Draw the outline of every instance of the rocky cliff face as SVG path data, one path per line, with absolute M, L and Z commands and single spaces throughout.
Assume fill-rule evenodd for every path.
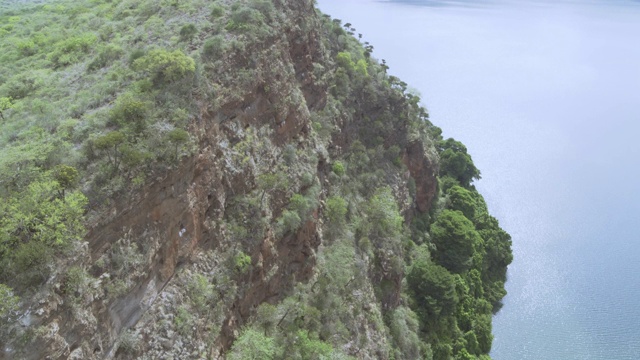
M 357 146 L 371 147 L 375 137 L 381 151 L 394 147 L 393 159 L 381 163 L 381 176 L 391 189 L 406 221 L 421 213 L 429 213 L 436 194 L 437 166 L 431 145 L 421 136 L 413 136 L 408 119 L 412 110 L 401 90 L 381 90 L 375 84 L 359 85 L 364 89 L 355 97 L 337 101 L 335 75 L 342 65 L 334 61 L 333 45 L 327 35 L 326 20 L 316 13 L 311 0 L 275 1 L 279 22 L 271 22 L 272 31 L 260 36 L 236 35 L 244 41 L 243 49 L 229 49 L 214 66 L 202 70 L 216 95 L 212 98 L 195 93 L 199 109 L 189 124 L 189 131 L 196 140 L 193 155 L 182 157 L 179 164 L 137 191 L 116 200 L 89 229 L 83 255 L 75 260 L 91 274 L 80 295 L 72 301 L 62 289 L 63 275 L 49 280 L 53 291 L 39 294 L 23 324 L 38 327 L 36 344 L 20 355 L 8 351 L 4 357 L 67 359 L 153 358 L 174 359 L 223 358 L 245 324 L 252 320 L 261 304 L 277 304 L 292 294 L 297 285 L 305 284 L 315 291 L 326 271 L 318 261 L 318 254 L 335 240 L 325 225 L 327 199 L 335 188 L 347 182 L 333 165 L 358 153 Z M 358 280 L 360 295 L 371 308 L 394 309 L 400 304 L 403 272 L 394 262 L 393 249 L 383 249 L 381 244 L 371 257 L 367 278 Z M 358 358 L 384 358 L 385 332 L 361 316 L 360 343 L 345 342 L 345 352 Z M 288 225 L 293 194 L 304 194 L 305 204 L 298 214 L 300 224 Z M 367 76 L 384 76 L 383 70 L 369 69 Z M 278 315 L 279 322 L 289 321 L 292 311 Z M 379 295 L 374 288 L 380 282 L 388 285 Z M 396 95 L 384 100 L 387 91 Z M 370 309 L 371 315 L 383 311 Z

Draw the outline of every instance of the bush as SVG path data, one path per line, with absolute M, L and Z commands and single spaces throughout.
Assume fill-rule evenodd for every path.
M 196 34 L 197 33 L 197 29 L 194 24 L 187 24 L 182 27 L 180 31 L 180 36 L 181 40 L 187 42 L 192 40 Z
M 48 60 L 52 62 L 55 68 L 63 67 L 75 63 L 79 61 L 82 56 L 89 52 L 91 46 L 95 43 L 97 39 L 96 35 L 90 33 L 87 33 L 69 38 L 55 45 L 55 50 L 47 56 Z
M 229 360 L 263 359 L 274 359 L 276 351 L 276 344 L 273 338 L 268 337 L 252 328 L 246 328 L 236 340 L 233 345 L 228 357 Z
M 13 106 L 12 98 L 10 97 L 0 97 L 0 119 L 4 119 L 3 111 L 4 113 L 4 111 L 12 108 Z
M 203 60 L 208 61 L 212 61 L 222 57 L 227 48 L 227 45 L 223 36 L 217 35 L 206 40 L 203 47 L 201 54 Z
M 279 233 L 281 236 L 287 233 L 298 229 L 301 225 L 302 221 L 299 216 L 295 211 L 285 210 L 280 217 L 277 222 Z
M 132 93 L 123 93 L 116 101 L 109 114 L 111 122 L 119 125 L 120 126 L 126 126 L 129 130 L 135 134 L 141 133 L 146 128 L 146 118 L 149 107 L 148 103 L 139 99 Z
M 186 337 L 192 333 L 192 330 L 194 319 L 193 315 L 183 306 L 180 306 L 178 309 L 174 319 L 175 326 L 179 334 Z
M 135 49 L 130 53 L 127 61 L 129 65 L 129 66 L 133 66 L 134 62 L 139 59 L 146 55 L 146 51 L 143 49 Z
M 105 67 L 109 65 L 120 58 L 124 55 L 123 49 L 115 45 L 110 44 L 103 48 L 102 48 L 98 54 L 90 64 L 88 65 L 87 70 L 90 71 L 95 71 Z
M 332 166 L 332 171 L 337 175 L 340 177 L 342 177 L 345 173 L 345 168 L 344 164 L 340 161 L 335 161 Z
M 166 82 L 171 83 L 191 75 L 195 72 L 195 63 L 193 59 L 186 55 L 181 50 L 176 50 L 172 52 L 162 49 L 156 49 L 139 58 L 132 63 L 135 70 L 150 73 L 154 79 L 159 82 Z
M 37 51 L 36 44 L 31 40 L 22 40 L 24 41 L 19 41 L 16 43 L 16 47 L 21 55 L 25 56 L 29 56 L 34 55 Z
M 228 22 L 225 29 L 232 31 L 234 30 L 239 31 L 247 31 L 253 27 L 263 25 L 263 15 L 257 10 L 252 8 L 244 7 L 239 7 L 232 12 L 229 22 Z
M 213 20 L 223 16 L 225 12 L 225 8 L 219 5 L 215 4 L 211 7 L 211 12 L 210 14 Z
M 26 97 L 30 95 L 37 90 L 43 85 L 43 81 L 41 77 L 36 74 L 28 73 L 23 73 L 13 77 L 7 84 L 6 87 L 6 91 L 9 98 L 13 100 L 18 100 Z
M 419 322 L 416 314 L 408 308 L 401 306 L 392 311 L 390 314 L 389 328 L 391 335 L 402 359 L 421 359 L 421 342 L 418 334 L 420 333 Z
M 242 274 L 246 273 L 249 269 L 251 267 L 252 263 L 251 257 L 243 252 L 239 252 L 234 258 L 234 267 L 236 272 Z
M 62 289 L 66 295 L 73 299 L 79 298 L 83 293 L 87 284 L 88 277 L 88 273 L 82 268 L 78 266 L 74 266 L 69 269 L 65 275 L 63 280 Z
M 345 224 L 346 220 L 347 208 L 347 202 L 342 198 L 338 196 L 334 196 L 327 199 L 326 204 L 326 215 L 331 225 L 336 225 L 340 226 Z
M 9 287 L 3 284 L 0 284 L 0 323 L 4 324 L 14 317 L 16 312 L 19 308 L 19 304 L 20 298 L 14 295 L 13 290 Z
M 53 254 L 50 248 L 46 245 L 35 241 L 31 241 L 20 245 L 11 255 L 9 273 L 13 273 L 12 280 L 21 287 L 26 288 L 39 285 L 45 282 L 49 277 L 51 270 L 50 266 L 52 263 Z
M 187 285 L 188 291 L 189 296 L 192 302 L 197 309 L 202 312 L 206 310 L 213 300 L 214 292 L 213 286 L 209 282 L 207 278 L 200 274 L 195 274 L 192 278 Z

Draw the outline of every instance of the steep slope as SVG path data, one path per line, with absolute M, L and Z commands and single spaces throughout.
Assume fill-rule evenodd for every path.
M 311 0 L 247 1 L 226 2 L 112 2 L 15 4 L 1 16 L 10 20 L 7 64 L 27 63 L 38 71 L 16 71 L 20 65 L 2 67 L 0 97 L 7 99 L 4 127 L 13 133 L 3 138 L 3 170 L 17 175 L 4 178 L 6 205 L 2 205 L 2 281 L 5 300 L 23 299 L 2 313 L 5 357 L 38 359 L 167 358 L 287 358 L 436 359 L 485 357 L 491 347 L 490 314 L 504 294 L 505 270 L 511 258 L 509 241 L 470 182 L 479 175 L 463 145 L 453 140 L 443 141 L 416 97 L 371 57 L 371 48 L 350 37 L 351 28 L 318 13 Z M 38 35 L 54 25 L 47 23 L 26 31 L 36 21 L 28 15 L 50 11 L 83 33 L 70 39 L 56 38 L 52 48 Z M 23 204 L 32 195 L 58 206 L 41 214 Z M 52 228 L 66 228 L 62 234 L 35 225 L 43 217 L 53 220 Z M 43 269 L 33 276 L 20 275 L 24 265 Z M 67 106 L 62 110 L 38 103 L 41 98 Z M 25 156 L 20 140 L 33 145 L 35 155 Z M 42 91 L 53 85 L 70 87 L 61 94 Z M 70 220 L 82 221 L 88 231 L 81 241 L 82 228 Z M 32 89 L 18 87 L 34 76 Z

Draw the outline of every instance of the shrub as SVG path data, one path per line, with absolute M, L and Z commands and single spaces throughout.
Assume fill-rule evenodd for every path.
M 134 62 L 139 59 L 146 55 L 146 51 L 143 49 L 135 49 L 130 53 L 127 61 L 129 65 L 129 66 L 133 66 Z
M 116 45 L 110 44 L 103 48 L 102 48 L 98 54 L 90 64 L 88 65 L 87 70 L 90 71 L 95 71 L 105 67 L 113 62 L 117 60 L 124 55 L 124 50 Z
M 246 273 L 249 269 L 251 267 L 252 261 L 250 256 L 241 251 L 236 255 L 234 257 L 234 267 L 236 272 L 242 274 Z
M 4 113 L 4 111 L 12 108 L 13 106 L 12 98 L 10 97 L 0 97 L 0 118 L 4 119 L 3 111 Z
M 280 217 L 277 222 L 278 228 L 280 235 L 284 235 L 288 232 L 296 230 L 300 227 L 302 221 L 299 216 L 295 211 L 285 210 Z
M 227 48 L 224 37 L 220 35 L 216 35 L 206 40 L 203 47 L 201 54 L 202 58 L 207 61 L 212 61 L 221 57 Z
M 346 222 L 347 206 L 347 202 L 342 198 L 338 196 L 334 196 L 327 199 L 326 204 L 326 215 L 332 225 L 342 225 Z
M 196 308 L 201 312 L 207 309 L 207 308 L 213 299 L 214 294 L 214 290 L 208 279 L 204 276 L 200 274 L 195 274 L 192 278 L 187 285 L 189 297 Z
M 252 328 L 245 328 L 242 332 L 240 336 L 236 339 L 227 359 L 231 360 L 262 359 L 274 359 L 276 351 L 276 344 L 273 338 L 268 337 Z
M 225 11 L 224 7 L 220 6 L 221 5 L 214 4 L 211 8 L 211 17 L 214 19 L 221 17 L 224 15 Z
M 247 31 L 252 27 L 257 25 L 258 26 L 263 23 L 263 15 L 257 10 L 252 8 L 244 7 L 240 7 L 232 12 L 229 22 L 227 24 L 226 29 L 231 31 L 235 30 L 240 31 Z
M 33 55 L 37 52 L 36 49 L 36 44 L 31 40 L 22 40 L 24 41 L 19 41 L 16 43 L 16 47 L 21 55 L 25 56 L 29 56 Z
M 180 36 L 181 40 L 187 42 L 192 40 L 196 34 L 197 33 L 197 29 L 194 24 L 187 24 L 182 27 L 180 31 Z
M 88 275 L 86 271 L 82 268 L 78 266 L 74 266 L 69 269 L 65 275 L 63 280 L 62 289 L 66 295 L 75 300 L 82 295 L 87 284 Z
M 185 337 L 190 335 L 192 330 L 194 319 L 193 315 L 183 306 L 179 306 L 175 316 L 174 321 L 178 333 Z
M 36 74 L 32 73 L 23 73 L 13 77 L 7 84 L 6 89 L 7 94 L 12 100 L 16 100 L 24 98 L 28 96 L 34 92 L 43 85 L 43 81 L 41 77 Z
M 81 57 L 89 51 L 91 46 L 95 43 L 97 39 L 96 35 L 90 33 L 86 33 L 81 35 L 72 37 L 56 44 L 54 51 L 47 56 L 48 60 L 52 62 L 55 68 L 63 67 L 74 63 L 78 62 Z
M 20 298 L 13 293 L 13 289 L 9 287 L 4 284 L 0 284 L 0 324 L 4 324 L 9 322 L 15 315 L 15 314 L 19 308 L 19 304 Z
M 20 287 L 28 288 L 34 286 L 44 283 L 49 277 L 51 271 L 50 266 L 53 257 L 51 249 L 46 245 L 35 241 L 31 241 L 20 245 L 11 255 L 10 266 L 8 270 L 14 274 L 13 279 Z
M 121 126 L 126 126 L 135 134 L 141 133 L 146 128 L 146 121 L 145 121 L 149 107 L 148 103 L 139 99 L 131 93 L 125 93 L 118 98 L 110 112 L 110 121 Z
M 344 164 L 340 161 L 335 161 L 332 166 L 332 171 L 337 175 L 341 177 L 345 174 L 345 168 Z
M 150 73 L 157 82 L 174 82 L 194 73 L 195 69 L 195 63 L 193 59 L 186 55 L 181 50 L 176 50 L 172 52 L 164 49 L 156 49 L 139 58 L 132 63 L 135 70 Z

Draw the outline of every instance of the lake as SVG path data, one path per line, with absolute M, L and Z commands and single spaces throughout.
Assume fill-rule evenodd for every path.
M 477 185 L 500 223 L 513 237 L 514 261 L 508 272 L 507 295 L 502 309 L 494 318 L 494 342 L 491 356 L 497 360 L 639 359 L 640 355 L 640 124 L 640 1 L 430 1 L 318 0 L 319 9 L 353 25 L 375 48 L 374 57 L 386 60 L 392 74 L 401 78 L 420 93 L 433 123 L 443 128 L 445 137 L 453 137 L 466 144 L 483 176 Z

